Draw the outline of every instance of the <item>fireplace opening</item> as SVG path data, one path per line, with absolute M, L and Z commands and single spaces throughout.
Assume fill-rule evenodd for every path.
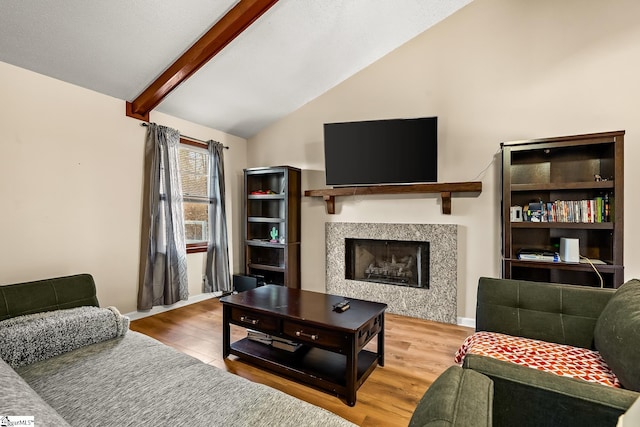
M 345 279 L 421 288 L 429 288 L 429 242 L 365 239 L 356 239 L 346 238 L 345 243 Z

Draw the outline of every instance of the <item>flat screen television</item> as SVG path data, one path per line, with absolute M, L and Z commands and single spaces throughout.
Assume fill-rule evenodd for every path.
M 430 182 L 437 182 L 437 117 L 378 120 L 324 124 L 324 145 L 326 180 L 326 185 L 337 186 L 419 183 Z

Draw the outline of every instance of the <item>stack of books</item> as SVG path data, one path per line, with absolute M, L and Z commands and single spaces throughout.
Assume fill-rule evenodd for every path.
M 519 260 L 543 261 L 548 262 L 560 262 L 560 257 L 558 253 L 552 251 L 537 249 L 527 249 L 523 248 L 518 251 L 517 255 Z
M 302 347 L 302 344 L 293 341 L 278 337 L 273 337 L 272 345 L 273 347 L 288 351 L 293 352 L 297 350 Z
M 271 335 L 259 331 L 248 329 L 247 330 L 247 338 L 250 340 L 264 344 L 271 345 L 272 343 L 272 339 Z
M 614 204 L 614 197 L 607 194 L 603 196 L 599 196 L 594 199 L 584 200 L 558 200 L 546 203 L 542 202 L 530 203 L 523 208 L 523 217 L 524 221 L 535 222 L 556 222 L 589 223 L 600 223 L 612 221 L 613 217 L 612 208 Z
M 275 336 L 270 335 L 259 331 L 248 329 L 247 332 L 247 339 L 264 344 L 269 345 L 273 347 L 291 352 L 295 351 L 302 347 L 302 344 L 283 338 Z

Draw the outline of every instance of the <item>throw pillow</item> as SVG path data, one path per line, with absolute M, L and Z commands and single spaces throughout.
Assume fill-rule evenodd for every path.
M 87 306 L 70 309 L 50 311 L 14 317 L 0 322 L 0 340 L 3 344 L 0 348 L 0 357 L 13 367 L 19 367 L 55 356 L 78 348 L 124 335 L 128 329 L 130 319 L 121 315 L 115 307 L 103 308 Z

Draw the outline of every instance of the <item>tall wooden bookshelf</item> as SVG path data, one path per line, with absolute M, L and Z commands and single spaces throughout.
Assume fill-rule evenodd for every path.
M 301 170 L 288 166 L 244 169 L 244 228 L 245 274 L 263 277 L 266 284 L 276 284 L 294 288 L 300 288 L 300 245 L 301 227 L 300 222 L 301 200 Z
M 503 276 L 505 278 L 617 288 L 624 282 L 623 244 L 624 218 L 624 171 L 623 159 L 624 131 L 610 132 L 508 142 L 502 143 L 502 170 Z M 542 201 L 548 205 L 556 201 L 581 203 L 577 201 L 600 199 L 600 205 L 606 199 L 609 206 L 609 213 L 600 219 L 593 211 L 585 218 L 574 215 L 571 222 L 554 221 L 550 215 L 542 222 L 522 221 L 511 221 L 511 207 L 518 206 L 525 208 L 529 203 Z M 580 263 L 553 262 L 522 260 L 517 257 L 521 249 L 543 249 L 557 252 L 561 237 L 579 239 Z

